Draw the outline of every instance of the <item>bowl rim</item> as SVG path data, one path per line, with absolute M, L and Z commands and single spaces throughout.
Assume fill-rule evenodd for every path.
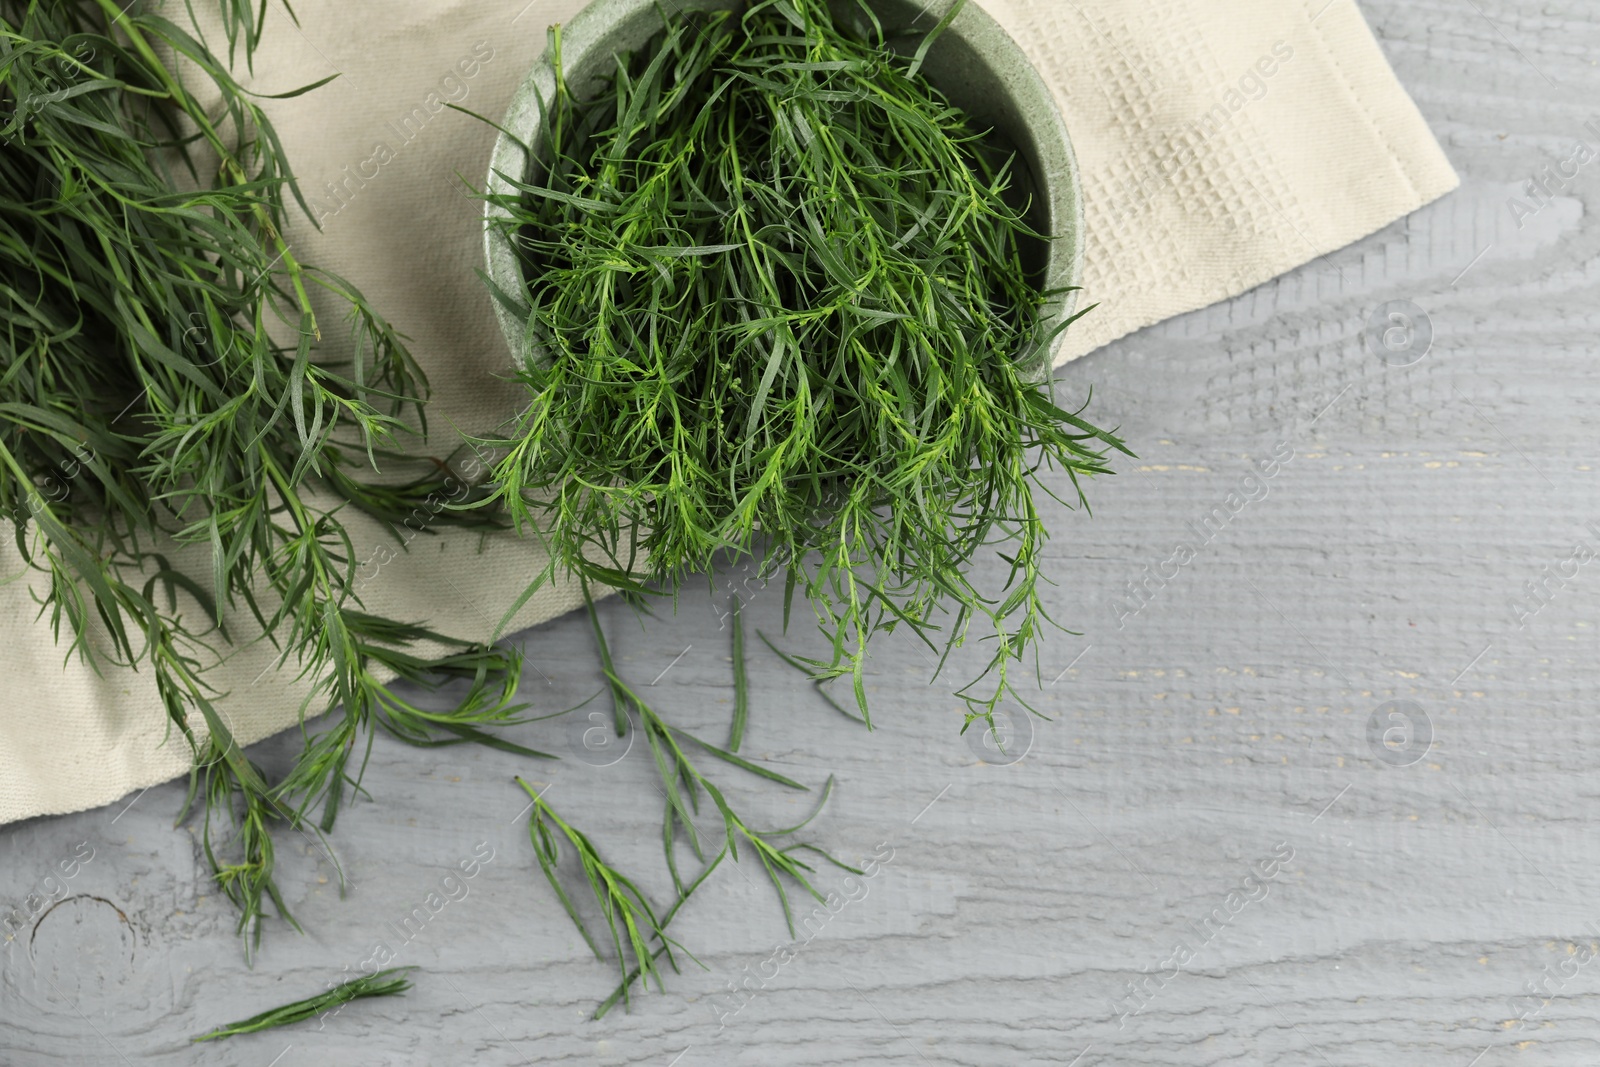
M 1030 101 L 1041 168 L 1049 170 L 1047 211 L 1052 234 L 1044 281 L 1046 291 L 1079 286 L 1084 256 L 1082 183 L 1077 158 L 1058 101 L 1020 44 L 975 0 L 969 0 L 945 32 L 967 40 L 973 50 L 986 57 L 1010 51 L 1019 62 L 1006 66 L 990 62 L 991 69 L 1019 101 Z M 487 197 L 514 193 L 502 174 L 526 173 L 528 162 L 524 145 L 537 137 L 544 100 L 552 98 L 556 85 L 552 51 L 548 42 L 508 104 L 490 159 L 485 186 Z M 584 57 L 617 26 L 647 9 L 660 9 L 659 0 L 593 0 L 561 27 L 563 56 Z M 510 212 L 486 197 L 483 215 L 485 266 L 489 281 L 510 296 L 520 297 L 524 280 L 515 251 L 498 224 L 511 216 Z M 499 299 L 491 301 L 504 339 L 518 369 L 531 357 L 520 321 Z M 1050 298 L 1041 313 L 1046 334 L 1073 316 L 1079 293 L 1075 290 Z M 1060 332 L 1047 348 L 1029 355 L 1040 363 L 1029 369 L 1032 378 L 1048 382 L 1067 331 Z M 680 8 L 692 3 L 696 10 L 737 9 L 748 0 L 680 0 Z M 958 0 L 940 0 L 926 11 L 941 20 Z M 1036 130 L 1041 118 L 1048 130 Z

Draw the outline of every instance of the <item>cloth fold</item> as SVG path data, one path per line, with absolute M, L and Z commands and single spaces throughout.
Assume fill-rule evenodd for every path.
M 1456 176 L 1350 0 L 982 0 L 1023 46 L 1058 95 L 1081 167 L 1086 213 L 1085 302 L 1101 305 L 1074 327 L 1057 365 L 1150 323 L 1230 297 L 1372 232 L 1456 187 Z M 583 0 L 370 0 L 358 5 L 298 5 L 298 27 L 274 7 L 251 82 L 261 92 L 283 92 L 339 72 L 336 82 L 298 98 L 271 102 L 271 113 L 322 230 L 303 224 L 289 234 L 298 258 L 345 275 L 404 332 L 435 386 L 429 423 L 477 433 L 499 424 L 520 402 L 486 290 L 473 272 L 480 265 L 478 208 L 460 182 L 480 183 L 495 132 L 448 103 L 497 119 L 545 43 L 545 27 L 574 15 Z M 37 604 L 45 584 L 23 566 L 10 531 L 1 531 L 0 649 L 11 691 L 0 724 L 0 823 L 91 808 L 185 773 L 188 747 L 169 727 L 147 671 L 97 674 L 59 647 Z M 431 528 L 424 513 L 403 552 L 373 524 L 353 520 L 367 608 L 466 639 L 485 640 L 546 558 L 534 540 Z M 241 742 L 249 743 L 298 724 L 306 687 L 293 668 L 275 668 L 275 649 L 247 633 L 211 677 L 227 694 L 217 702 Z M 578 589 L 562 582 L 539 591 L 517 614 L 512 628 L 526 628 L 580 605 Z

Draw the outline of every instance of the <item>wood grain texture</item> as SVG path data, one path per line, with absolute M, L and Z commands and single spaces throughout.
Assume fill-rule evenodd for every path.
M 1041 712 L 1021 760 L 983 762 L 960 736 L 957 704 L 910 639 L 884 641 L 872 659 L 873 734 L 840 719 L 754 641 L 747 754 L 810 784 L 839 783 L 812 836 L 844 859 L 893 854 L 797 947 L 784 929 L 771 889 L 747 865 L 719 870 L 673 928 L 704 964 L 597 1024 L 587 1018 L 616 975 L 588 953 L 543 882 L 529 848 L 516 772 L 553 785 L 548 798 L 661 899 L 666 893 L 652 768 L 637 750 L 603 768 L 572 759 L 536 766 L 490 750 L 422 752 L 379 740 L 365 784 L 378 801 L 349 808 L 333 841 L 350 890 L 315 841 L 285 840 L 282 881 L 307 935 L 272 924 L 254 970 L 244 965 L 229 906 L 209 888 L 192 829 L 172 827 L 183 789 L 166 785 L 108 809 L 0 829 L 0 905 L 20 917 L 0 956 L 0 1064 L 341 1064 L 1158 1065 L 1287 1064 L 1590 1065 L 1600 1060 L 1600 872 L 1600 796 L 1587 752 L 1600 684 L 1593 564 L 1567 564 L 1580 541 L 1600 551 L 1595 336 L 1600 327 L 1600 159 L 1518 226 L 1507 200 L 1583 138 L 1600 82 L 1600 14 L 1588 0 L 1362 0 L 1362 11 L 1465 179 L 1461 192 L 1351 247 L 1239 298 L 1132 336 L 1063 371 L 1064 396 L 1094 388 L 1098 418 L 1121 428 L 1142 458 L 1091 491 L 1095 516 L 1052 512 L 1051 609 L 1083 635 L 1054 634 L 1043 647 Z M 676 722 L 722 738 L 731 710 L 727 585 L 746 589 L 745 624 L 776 632 L 782 596 L 728 572 L 682 598 L 677 617 L 637 624 L 622 604 L 603 608 L 622 666 Z M 404 999 L 358 1003 L 327 1022 L 192 1048 L 189 1036 L 319 989 L 382 940 L 422 971 Z M 577 704 L 599 686 L 586 621 L 574 615 L 521 636 L 532 663 L 526 693 L 545 711 Z M 1375 308 L 1411 300 L 1432 320 L 1432 349 L 1409 367 L 1385 364 L 1362 341 Z M 1181 568 L 1164 561 L 1275 447 L 1293 454 Z M 395 929 L 481 841 L 495 854 L 406 944 Z M 791 823 L 812 801 L 731 773 L 716 776 L 765 825 Z M 1413 735 L 1369 740 L 1369 722 L 1387 701 L 1414 701 Z M 575 727 L 562 719 L 518 728 L 516 740 L 569 754 Z M 1149 568 L 1169 574 L 1137 611 L 1114 606 Z M 252 750 L 267 768 L 283 768 L 298 742 L 286 736 Z M 762 987 L 735 1013 L 731 984 Z M 819 886 L 844 894 L 842 872 L 822 872 Z M 772 975 L 775 947 L 795 954 Z

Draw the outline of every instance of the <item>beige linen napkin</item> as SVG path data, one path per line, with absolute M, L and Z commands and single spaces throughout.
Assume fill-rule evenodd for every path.
M 1082 169 L 1086 210 L 1085 299 L 1102 305 L 1073 329 L 1061 363 L 1152 322 L 1224 299 L 1368 234 L 1454 188 L 1457 178 L 1349 0 L 982 0 L 1021 42 L 1058 94 Z M 583 0 L 366 0 L 359 4 L 297 4 L 298 28 L 274 9 L 253 82 L 260 91 L 280 92 L 338 72 L 337 82 L 303 97 L 269 105 L 323 229 L 303 225 L 290 235 L 298 257 L 347 276 L 406 333 L 434 383 L 433 426 L 485 431 L 517 407 L 517 388 L 502 379 L 509 365 L 484 289 L 472 272 L 481 259 L 477 207 L 456 185 L 457 172 L 480 179 L 494 131 L 444 105 L 452 102 L 497 119 L 545 43 L 545 26 L 571 17 Z M 36 605 L 43 586 L 20 563 L 9 530 L 0 533 L 0 623 L 0 652 L 9 691 L 0 723 L 0 822 L 95 807 L 185 772 L 187 745 L 171 736 L 147 673 L 98 676 L 58 648 Z M 362 527 L 363 593 L 372 611 L 424 622 L 452 636 L 484 640 L 546 557 L 532 541 L 429 530 L 395 553 L 373 527 Z M 270 645 L 246 642 L 212 673 L 229 695 L 218 704 L 246 744 L 296 724 L 304 687 L 275 665 Z M 565 585 L 542 590 L 517 616 L 516 627 L 528 627 L 577 606 L 575 590 Z

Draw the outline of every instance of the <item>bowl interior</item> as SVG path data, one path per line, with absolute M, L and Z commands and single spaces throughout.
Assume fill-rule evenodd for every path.
M 991 129 L 997 145 L 1018 155 L 1016 197 L 1028 203 L 1028 221 L 1034 230 L 1055 240 L 1034 242 L 1023 250 L 1024 261 L 1046 293 L 1076 284 L 1081 262 L 1081 203 L 1076 166 L 1064 122 L 1050 92 L 1014 40 L 971 0 L 929 51 L 923 68 L 929 80 L 970 116 L 978 127 Z M 595 0 L 562 28 L 562 56 L 567 84 L 578 94 L 614 69 L 614 55 L 638 49 L 663 27 L 658 0 Z M 550 100 L 555 90 L 553 58 L 547 48 L 512 101 L 493 155 L 487 187 L 492 194 L 510 192 L 500 172 L 536 181 L 540 163 L 527 157 L 520 144 L 540 144 L 541 100 Z M 866 0 L 887 33 L 909 55 L 948 10 L 953 0 L 926 5 L 919 0 Z M 491 204 L 487 207 L 486 250 L 490 278 L 507 293 L 523 292 L 522 267 L 496 222 L 505 213 Z M 516 316 L 496 303 L 502 329 L 519 363 L 532 356 Z M 1042 313 L 1047 331 L 1072 312 L 1076 293 L 1053 296 Z M 848 25 L 868 25 L 858 0 L 829 0 L 838 18 Z M 731 10 L 743 7 L 743 0 L 675 0 L 679 8 L 689 10 Z M 1053 350 L 1028 354 L 1027 373 L 1040 380 L 1049 374 Z

